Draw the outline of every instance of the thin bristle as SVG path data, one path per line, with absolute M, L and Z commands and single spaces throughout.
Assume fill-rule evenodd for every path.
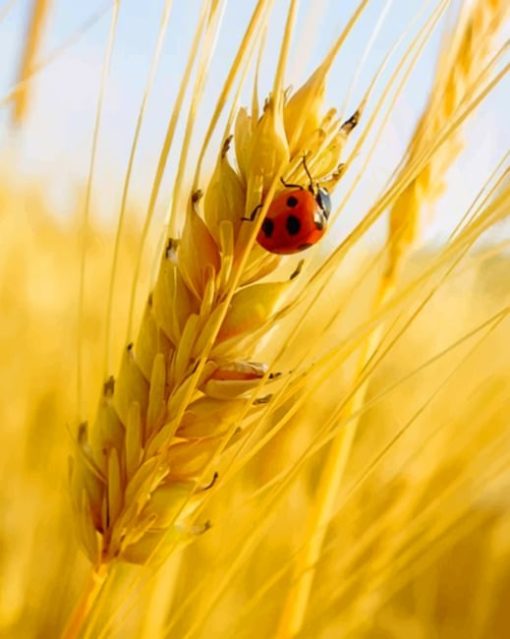
M 114 2 L 107 45 L 105 51 L 98 99 L 96 109 L 92 146 L 88 171 L 88 176 L 81 222 L 81 244 L 80 269 L 78 297 L 77 361 L 77 388 L 76 392 L 78 411 L 81 422 L 85 413 L 84 404 L 83 373 L 83 323 L 85 290 L 87 247 L 91 210 L 93 181 L 95 176 L 96 159 L 105 94 L 108 76 L 110 69 L 117 27 L 119 11 L 119 1 L 115 0 Z
M 114 289 L 116 282 L 121 239 L 125 224 L 126 213 L 130 184 L 139 140 L 148 102 L 154 83 L 168 27 L 173 0 L 165 0 L 158 37 L 156 44 L 151 67 L 141 103 L 128 161 L 123 187 L 112 259 L 112 263 L 109 286 L 107 296 L 105 328 L 105 359 L 103 373 L 105 379 L 111 369 L 111 341 L 112 319 L 114 296 Z

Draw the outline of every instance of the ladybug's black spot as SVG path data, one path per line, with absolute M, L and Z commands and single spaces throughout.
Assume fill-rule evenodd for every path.
M 298 199 L 297 198 L 293 196 L 289 196 L 287 200 L 287 206 L 291 208 L 292 208 L 296 207 L 298 203 Z
M 297 235 L 301 228 L 301 223 L 298 217 L 293 215 L 288 215 L 286 222 L 286 228 L 289 235 Z
M 272 236 L 274 229 L 274 223 L 272 219 L 266 218 L 263 223 L 261 228 L 264 235 L 268 238 Z

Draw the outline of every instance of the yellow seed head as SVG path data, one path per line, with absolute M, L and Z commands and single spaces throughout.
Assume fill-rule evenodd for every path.
M 245 425 L 244 419 L 251 420 L 264 403 L 255 399 L 268 371 L 265 364 L 253 363 L 263 337 L 293 304 L 287 297 L 293 281 L 260 282 L 280 264 L 280 257 L 265 251 L 253 241 L 254 221 L 242 220 L 262 205 L 272 184 L 281 189 L 280 178 L 291 175 L 305 186 L 309 180 L 303 168 L 303 153 L 312 168 L 314 180 L 335 184 L 329 173 L 335 169 L 346 137 L 333 109 L 321 115 L 325 89 L 323 74 L 317 72 L 288 101 L 267 99 L 261 114 L 257 106 L 253 115 L 240 108 L 236 119 L 234 136 L 236 164 L 228 159 L 230 136 L 224 141 L 203 198 L 201 192 L 192 193 L 183 215 L 182 236 L 168 240 L 154 286 L 147 300 L 137 338 L 124 351 L 118 376 L 106 386 L 88 440 L 85 435 L 79 443 L 81 455 L 73 472 L 73 490 L 77 512 L 90 524 L 81 531 L 91 560 L 106 563 L 115 557 L 142 563 L 153 553 L 182 536 L 191 504 L 200 500 L 200 481 L 209 464 L 222 462 L 215 457 Z M 90 534 L 91 524 L 97 538 Z

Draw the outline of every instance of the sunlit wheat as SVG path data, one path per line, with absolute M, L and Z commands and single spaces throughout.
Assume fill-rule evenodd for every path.
M 453 210 L 440 241 L 421 247 L 420 236 L 449 185 L 448 169 L 477 154 L 468 132 L 480 106 L 501 117 L 496 98 L 508 88 L 508 4 L 499 0 L 423 2 L 380 49 L 379 38 L 404 6 L 362 0 L 348 9 L 323 3 L 256 1 L 235 36 L 238 46 L 222 69 L 221 84 L 212 90 L 232 5 L 224 0 L 203 0 L 195 10 L 194 32 L 165 119 L 143 206 L 133 195 L 138 163 L 167 46 L 178 36 L 179 3 L 164 0 L 120 184 L 117 214 L 98 224 L 94 214 L 105 184 L 100 169 L 109 97 L 128 6 L 117 0 L 109 4 L 110 25 L 104 34 L 89 148 L 79 150 L 88 163 L 83 193 L 63 224 L 47 207 L 48 195 L 28 185 L 18 188 L 11 168 L 2 171 L 0 233 L 1 344 L 8 367 L 2 373 L 2 489 L 0 634 L 23 637 L 196 639 L 200 637 L 503 637 L 510 622 L 504 603 L 510 577 L 508 521 L 509 302 L 507 225 L 510 200 L 508 151 L 491 166 L 480 165 L 469 208 Z M 282 255 L 263 249 L 261 237 L 271 235 L 266 217 L 282 193 L 316 194 L 326 188 L 334 200 L 324 239 Z M 105 10 L 100 9 L 49 55 L 43 53 L 43 26 L 51 24 L 50 2 L 33 2 L 17 83 L 0 103 L 11 103 L 19 136 L 37 102 L 31 82 L 44 82 L 44 69 L 65 56 Z M 436 70 L 405 152 L 394 166 L 390 149 L 383 184 L 376 186 L 374 163 L 392 125 L 400 132 L 399 104 L 440 34 Z M 324 21 L 343 24 L 331 38 L 306 33 Z M 323 52 L 307 77 L 303 68 L 313 40 Z M 330 89 L 347 75 L 351 79 L 339 106 Z M 361 32 L 364 48 L 357 59 L 345 61 Z M 16 5 L 9 2 L 0 13 L 6 19 Z

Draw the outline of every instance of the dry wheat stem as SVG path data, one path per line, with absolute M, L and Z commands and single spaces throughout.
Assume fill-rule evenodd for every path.
M 394 0 L 386 0 L 385 4 L 380 12 L 375 26 L 371 29 L 369 38 L 361 56 L 354 67 L 353 75 L 348 87 L 340 109 L 340 113 L 346 113 L 347 109 L 352 102 L 352 97 L 359 82 L 365 65 L 369 58 L 374 46 L 391 8 Z M 403 33 L 396 40 L 386 55 L 381 66 L 384 68 L 384 60 L 390 57 L 395 48 L 399 46 Z M 377 71 L 369 85 L 373 85 L 377 79 L 380 71 Z M 366 103 L 366 100 L 361 101 Z
M 89 582 L 85 587 L 83 593 L 66 625 L 62 634 L 62 639 L 74 639 L 79 636 L 83 624 L 90 612 L 100 592 L 106 578 L 106 571 L 103 569 L 93 573 L 89 578 Z
M 362 166 L 358 169 L 357 174 L 333 214 L 333 219 L 341 215 L 361 181 L 377 148 L 381 137 L 391 116 L 395 105 L 402 92 L 432 33 L 446 9 L 451 0 L 442 0 L 432 13 L 426 24 L 401 57 L 391 77 L 384 86 L 379 100 L 365 121 L 365 125 L 346 162 L 347 167 L 354 161 L 372 130 L 377 126 L 376 133 L 366 154 Z M 418 20 L 418 15 L 406 27 L 386 54 L 379 68 L 373 77 L 367 90 L 365 100 L 372 93 L 378 80 L 386 69 L 392 57 Z M 377 121 L 388 97 L 392 97 L 382 117 Z M 396 86 L 393 96 L 390 94 L 395 84 Z M 398 78 L 400 72 L 402 72 L 402 78 Z
M 183 552 L 173 556 L 173 561 L 167 563 L 160 568 L 163 574 L 156 579 L 158 568 L 152 573 L 151 577 L 154 583 L 148 598 L 149 602 L 149 608 L 147 612 L 144 616 L 143 626 L 140 634 L 144 637 L 164 637 L 164 628 L 167 615 L 168 604 L 172 601 L 183 557 Z

